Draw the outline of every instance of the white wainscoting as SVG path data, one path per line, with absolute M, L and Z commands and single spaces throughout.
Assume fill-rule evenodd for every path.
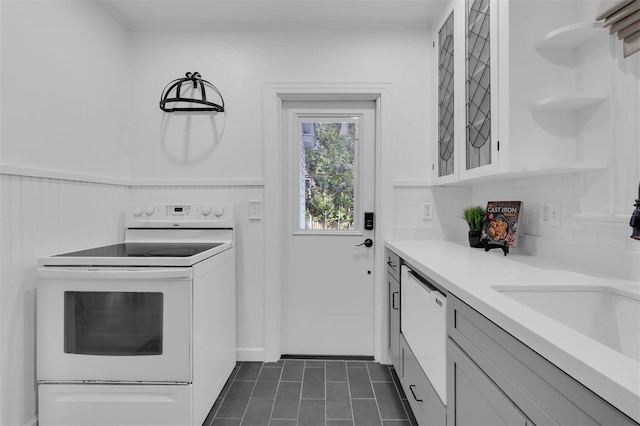
M 35 358 L 35 286 L 37 257 L 115 242 L 123 238 L 124 208 L 128 201 L 128 186 L 67 180 L 1 174 L 1 186 L 0 233 L 1 237 L 0 328 L 0 358 L 2 362 L 0 402 L 0 425 L 19 425 L 32 422 L 36 411 Z
M 135 186 L 8 174 L 1 174 L 1 246 L 2 272 L 0 310 L 2 377 L 2 390 L 0 404 L 0 424 L 22 424 L 30 422 L 36 412 L 35 359 L 35 284 L 37 257 L 122 241 L 124 237 L 125 213 L 130 202 L 216 202 L 233 203 L 236 215 L 238 360 L 264 360 L 264 259 L 265 245 L 263 220 L 249 220 L 249 201 L 264 201 L 264 186 L 259 183 L 255 185 L 227 185 Z
M 264 186 L 260 184 L 256 185 L 235 185 L 190 185 L 171 186 L 167 185 L 155 186 L 132 186 L 130 192 L 130 200 L 137 203 L 152 202 L 189 202 L 200 203 L 209 202 L 232 203 L 234 207 L 235 219 L 237 296 L 237 360 L 242 361 L 264 361 L 265 329 L 265 322 L 271 319 L 265 318 L 264 267 L 266 245 L 264 235 L 264 219 L 256 220 L 249 220 L 249 201 L 264 201 Z M 277 246 L 270 250 L 280 250 Z

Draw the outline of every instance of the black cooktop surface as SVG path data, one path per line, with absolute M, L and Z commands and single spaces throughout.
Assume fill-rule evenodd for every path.
M 88 257 L 111 258 L 134 257 L 190 257 L 219 246 L 224 243 L 120 243 L 116 244 L 73 252 L 57 255 L 54 257 Z

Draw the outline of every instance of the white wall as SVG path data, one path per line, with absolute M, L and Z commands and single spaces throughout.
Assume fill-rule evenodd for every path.
M 139 76 L 134 85 L 131 173 L 134 180 L 163 179 L 263 179 L 262 93 L 266 83 L 293 82 L 320 83 L 391 83 L 397 109 L 393 114 L 397 131 L 395 137 L 393 167 L 398 178 L 425 179 L 427 175 L 428 147 L 425 140 L 429 127 L 427 106 L 424 100 L 429 95 L 426 77 L 432 48 L 427 30 L 383 30 L 352 31 L 276 31 L 143 32 L 133 34 L 133 74 Z M 214 118 L 172 115 L 167 123 L 157 105 L 163 88 L 169 81 L 196 70 L 219 89 L 224 97 L 227 112 Z
M 471 204 L 471 187 L 433 187 L 423 184 L 404 184 L 399 182 L 394 185 L 393 214 L 393 239 L 398 241 L 405 240 L 445 240 L 463 242 L 467 242 L 468 227 L 461 214 L 462 210 Z M 425 218 L 424 211 L 424 204 L 431 204 L 432 218 Z
M 630 238 L 631 232 L 629 224 L 634 198 L 629 199 L 629 207 L 621 219 L 610 217 L 607 221 L 597 220 L 579 220 L 574 215 L 580 212 L 581 201 L 589 186 L 588 176 L 580 174 L 514 180 L 498 186 L 490 184 L 478 184 L 473 187 L 472 204 L 484 205 L 491 200 L 520 200 L 524 202 L 524 218 L 521 230 L 523 235 L 515 252 L 525 253 L 578 268 L 586 273 L 601 274 L 640 282 L 640 242 Z M 560 218 L 556 225 L 541 224 L 541 207 L 543 203 L 557 203 L 560 207 Z
M 607 166 L 606 170 L 563 175 L 511 180 L 507 181 L 475 184 L 472 188 L 472 203 L 483 205 L 491 199 L 515 199 L 523 201 L 525 218 L 521 231 L 525 234 L 519 251 L 577 267 L 587 272 L 640 281 L 640 242 L 630 238 L 631 230 L 629 223 L 640 180 L 640 66 L 640 54 L 624 59 L 622 55 L 622 44 L 615 36 L 611 36 L 612 51 L 600 54 L 607 55 L 606 66 L 602 68 L 602 57 L 595 58 L 600 62 L 600 78 L 605 77 L 610 88 L 609 99 L 610 108 L 608 116 L 599 115 L 584 123 L 585 127 L 605 127 L 608 132 L 595 131 L 596 138 L 582 140 L 582 149 L 596 151 Z M 542 224 L 540 211 L 543 203 L 556 203 L 560 209 L 560 220 L 554 225 Z M 587 62 L 585 68 L 591 72 L 598 72 Z M 598 78 L 597 73 L 590 78 Z
M 401 179 L 425 179 L 429 153 L 423 139 L 429 126 L 424 98 L 428 95 L 429 40 L 427 30 L 335 31 L 330 32 L 248 31 L 152 33 L 130 34 L 94 2 L 24 2 L 2 1 L 2 224 L 1 351 L 0 423 L 9 425 L 33 423 L 36 413 L 34 312 L 35 266 L 38 256 L 121 240 L 123 231 L 123 210 L 129 201 L 229 201 L 235 203 L 237 215 L 239 318 L 238 342 L 244 358 L 259 357 L 264 345 L 264 251 L 271 248 L 264 240 L 265 222 L 248 220 L 247 202 L 264 198 L 262 94 L 266 82 L 390 82 L 398 110 L 394 114 L 394 158 L 385 160 Z M 214 116 L 163 115 L 157 107 L 161 89 L 172 79 L 196 70 L 217 86 L 225 97 L 227 113 Z
M 427 29 L 330 31 L 196 31 L 128 33 L 94 2 L 58 1 L 29 2 L 1 1 L 2 116 L 1 186 L 2 278 L 0 289 L 0 378 L 0 424 L 25 424 L 35 416 L 34 359 L 34 265 L 38 255 L 118 241 L 123 235 L 122 213 L 128 201 L 229 201 L 236 205 L 239 254 L 238 259 L 238 342 L 245 357 L 259 354 L 265 343 L 264 251 L 275 249 L 264 238 L 269 222 L 248 220 L 248 201 L 264 200 L 263 90 L 266 83 L 389 83 L 392 101 L 393 156 L 383 160 L 391 166 L 394 183 L 394 238 L 438 238 L 465 240 L 466 228 L 458 219 L 462 206 L 505 197 L 524 200 L 528 238 L 523 239 L 530 251 L 578 266 L 597 265 L 599 252 L 626 274 L 640 252 L 626 234 L 631 229 L 620 221 L 593 226 L 574 221 L 571 215 L 583 203 L 590 186 L 588 176 L 537 178 L 459 188 L 432 188 L 427 184 L 433 114 L 430 33 Z M 638 57 L 624 63 L 616 57 L 617 82 L 614 101 L 620 104 L 618 123 L 623 125 L 616 137 L 616 164 L 610 186 L 615 192 L 617 179 L 638 180 L 640 123 L 638 106 L 640 66 Z M 219 88 L 225 99 L 227 113 L 210 116 L 163 115 L 157 106 L 162 89 L 170 80 L 196 70 Z M 6 172 L 23 168 L 74 172 L 77 179 L 92 180 L 92 175 L 122 180 L 123 185 L 72 182 L 67 180 L 12 176 Z M 561 201 L 563 205 L 561 223 L 571 226 L 561 232 L 540 227 L 536 211 L 542 201 Z M 626 190 L 615 196 L 616 209 L 623 210 L 627 196 L 631 205 L 636 195 Z M 433 202 L 434 218 L 429 222 L 421 218 L 422 203 Z M 580 249 L 589 245 L 588 257 L 580 259 Z
M 396 189 L 396 211 L 395 215 L 396 237 L 460 239 L 452 222 L 437 223 L 443 218 L 459 217 L 462 205 L 483 205 L 492 200 L 524 200 L 523 240 L 514 252 L 531 254 L 569 265 L 585 271 L 639 281 L 640 277 L 640 243 L 629 238 L 632 229 L 628 226 L 640 178 L 640 54 L 623 59 L 621 42 L 606 29 L 593 40 L 582 47 L 576 68 L 577 58 L 563 58 L 564 51 L 555 54 L 551 63 L 533 48 L 533 43 L 548 31 L 561 26 L 594 19 L 597 1 L 582 1 L 544 2 L 521 0 L 511 4 L 511 26 L 515 35 L 509 39 L 511 44 L 510 123 L 514 128 L 510 139 L 512 160 L 516 165 L 533 159 L 553 163 L 569 145 L 562 141 L 562 126 L 552 128 L 561 133 L 553 134 L 533 125 L 528 105 L 532 100 L 555 93 L 571 92 L 575 89 L 603 91 L 610 96 L 594 115 L 591 109 L 567 122 L 574 159 L 603 162 L 607 169 L 591 172 L 526 178 L 513 176 L 484 182 L 466 182 L 460 187 L 431 187 L 427 185 Z M 557 203 L 560 207 L 560 219 L 557 225 L 542 225 L 539 212 L 543 203 Z M 437 226 L 421 219 L 421 204 L 433 200 L 436 206 Z M 531 18 L 545 6 L 555 14 L 539 25 Z M 553 123 L 567 116 L 552 114 Z M 541 75 L 531 76 L 532 70 Z
M 129 34 L 94 1 L 1 1 L 1 89 L 2 99 L 1 122 L 0 233 L 1 237 L 0 326 L 0 425 L 35 424 L 37 402 L 35 380 L 35 272 L 37 257 L 121 240 L 123 236 L 124 211 L 129 195 L 128 186 L 103 182 L 126 181 L 129 174 L 127 120 L 130 100 L 129 49 Z M 55 171 L 62 171 L 65 179 L 50 179 L 23 175 L 56 175 Z M 103 183 L 88 183 L 95 179 Z
M 109 177 L 126 178 L 129 174 L 127 121 L 130 97 L 129 90 L 134 80 L 129 72 L 129 37 L 127 32 L 94 1 L 17 1 L 2 1 L 2 99 L 1 160 L 3 165 L 37 168 Z
M 132 58 L 134 74 L 146 77 L 133 86 L 132 179 L 135 185 L 157 184 L 153 187 L 139 186 L 132 191 L 132 201 L 158 201 L 185 200 L 185 193 L 191 201 L 206 201 L 219 196 L 236 202 L 236 225 L 244 237 L 238 241 L 238 354 L 241 359 L 260 359 L 265 350 L 265 322 L 276 320 L 265 316 L 265 254 L 267 250 L 279 250 L 279 244 L 265 239 L 266 230 L 276 225 L 265 220 L 248 221 L 248 196 L 263 200 L 265 187 L 263 93 L 268 83 L 390 83 L 394 105 L 392 131 L 393 158 L 384 158 L 382 163 L 401 179 L 423 180 L 427 177 L 428 151 L 426 135 L 430 125 L 428 109 L 424 99 L 429 96 L 428 80 L 431 47 L 427 29 L 387 30 L 365 30 L 353 31 L 285 30 L 173 32 L 151 32 L 133 33 Z M 210 116 L 165 115 L 157 106 L 162 89 L 170 80 L 196 70 L 219 89 L 224 97 L 226 113 Z M 276 200 L 264 199 L 266 209 Z M 197 182 L 204 186 L 189 186 Z
M 130 190 L 131 199 L 141 203 L 150 202 L 211 202 L 230 203 L 234 204 L 236 251 L 237 346 L 239 358 L 245 360 L 262 360 L 264 356 L 264 252 L 266 245 L 264 239 L 264 225 L 262 220 L 249 220 L 249 201 L 264 201 L 264 188 L 260 185 L 245 185 L 229 186 L 229 185 L 186 186 L 133 186 Z

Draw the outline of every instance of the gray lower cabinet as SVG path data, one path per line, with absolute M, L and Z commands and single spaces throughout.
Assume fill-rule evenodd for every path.
M 449 338 L 447 343 L 448 359 L 448 368 L 451 372 L 453 384 L 452 388 L 453 398 L 447 397 L 451 401 L 455 401 L 448 413 L 449 425 L 499 426 L 513 426 L 517 425 L 528 426 L 534 426 L 513 403 L 489 378 L 457 345 L 454 341 Z
M 387 249 L 385 253 L 387 268 L 388 308 L 388 328 L 389 332 L 388 339 L 389 344 L 388 351 L 393 364 L 414 415 L 419 426 L 444 426 L 446 422 L 446 408 L 428 379 L 409 345 L 401 332 L 401 316 L 400 269 L 402 262 L 398 255 Z
M 421 426 L 442 426 L 446 424 L 446 408 L 441 401 L 437 393 L 424 373 L 410 347 L 407 343 L 402 333 L 400 336 L 400 346 L 401 368 L 399 376 L 402 386 L 417 422 Z
M 447 326 L 449 337 L 447 349 L 447 426 L 506 425 L 573 425 L 578 426 L 601 425 L 639 425 L 634 421 L 488 319 L 457 298 L 450 294 L 448 298 Z
M 397 372 L 400 370 L 400 283 L 389 273 L 387 274 L 388 288 L 388 351 L 393 365 Z

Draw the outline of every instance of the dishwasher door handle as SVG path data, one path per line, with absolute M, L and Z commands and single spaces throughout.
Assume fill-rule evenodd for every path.
M 435 291 L 439 293 L 444 297 L 446 297 L 446 294 L 437 287 L 421 277 L 411 270 L 408 270 L 408 273 L 415 279 L 430 290 Z
M 409 388 L 414 398 L 417 402 L 423 402 L 423 400 L 422 399 L 418 399 L 414 391 L 414 387 L 415 389 L 416 385 L 410 385 Z

